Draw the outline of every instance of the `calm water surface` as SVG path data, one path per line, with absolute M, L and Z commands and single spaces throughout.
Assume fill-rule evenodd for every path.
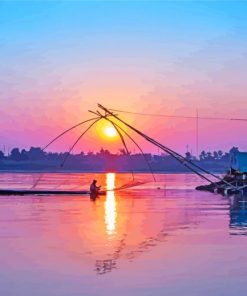
M 125 174 L 40 174 L 0 173 L 0 188 L 11 188 L 68 189 L 75 190 L 88 188 L 90 181 L 96 177 L 102 185 L 109 190 L 106 195 L 93 202 L 86 196 L 0 196 L 0 296 L 60 296 L 107 295 L 247 295 L 247 218 L 246 201 L 236 197 L 228 198 L 208 193 L 192 190 L 195 186 L 203 182 L 194 175 L 177 175 L 171 174 L 157 175 L 158 183 L 151 182 L 150 175 L 135 175 L 136 181 L 146 183 L 121 191 L 109 191 L 114 187 L 118 188 L 130 182 L 132 176 Z

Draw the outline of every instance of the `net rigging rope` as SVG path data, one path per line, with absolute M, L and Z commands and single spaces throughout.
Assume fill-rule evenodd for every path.
M 247 123 L 247 118 L 236 118 L 218 117 L 210 117 L 196 116 L 192 116 L 174 115 L 163 114 L 145 113 L 137 112 L 127 111 L 116 109 L 109 109 L 109 111 L 111 111 L 128 114 L 138 115 L 143 116 L 160 117 L 175 118 L 194 119 L 212 120 L 216 120 L 235 121 L 246 121 Z
M 46 149 L 53 143 L 64 135 L 77 127 L 82 125 L 88 122 L 93 121 L 89 126 L 77 139 L 69 150 L 65 157 L 60 166 L 60 168 L 63 167 L 71 153 L 75 147 L 76 145 L 80 140 L 92 127 L 94 125 L 100 120 L 103 118 L 100 113 L 96 113 L 91 111 L 89 112 L 93 113 L 97 115 L 97 117 L 86 120 L 79 123 L 66 130 L 57 136 L 48 143 L 42 150 L 43 151 Z M 121 131 L 119 130 L 121 130 L 127 134 L 122 128 L 110 121 L 116 130 L 120 138 L 126 152 L 129 157 L 130 157 L 130 153 Z M 134 172 L 132 169 L 132 182 L 121 186 L 119 188 L 115 188 L 114 191 L 124 189 L 131 188 L 139 185 L 143 183 L 144 182 L 136 181 L 135 183 Z M 41 174 L 31 187 L 30 189 L 33 189 L 38 185 L 42 178 L 44 174 Z M 145 156 L 142 150 L 138 144 L 128 135 L 128 137 L 132 139 L 132 140 L 139 148 L 145 159 L 146 160 Z M 67 183 L 66 180 L 54 187 L 54 190 L 58 188 L 66 183 Z M 148 162 L 147 162 L 149 166 L 151 172 L 153 176 L 153 174 L 152 170 Z M 104 118 L 105 119 L 107 120 L 108 115 L 105 115 Z M 155 181 L 155 176 L 154 179 Z M 107 191 L 109 190 L 104 190 Z
M 235 186 L 234 186 L 223 179 L 206 170 L 198 165 L 189 160 L 188 160 L 184 157 L 171 149 L 161 144 L 155 140 L 151 138 L 132 126 L 121 119 L 116 115 L 111 112 L 111 111 L 100 104 L 98 104 L 98 107 L 106 112 L 107 115 L 110 115 L 127 126 L 138 134 L 144 138 L 149 142 L 163 150 L 176 159 L 182 164 L 190 170 L 202 178 L 206 180 L 212 184 L 215 184 L 215 182 L 211 180 L 204 175 L 200 172 L 199 172 L 195 169 L 198 169 L 207 174 L 223 182 L 233 188 L 235 188 Z

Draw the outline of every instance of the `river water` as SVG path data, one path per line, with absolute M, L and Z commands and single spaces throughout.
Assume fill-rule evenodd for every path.
M 30 295 L 41 296 L 124 295 L 225 295 L 246 295 L 247 291 L 247 212 L 245 200 L 234 197 L 225 197 L 209 193 L 195 191 L 194 187 L 202 183 L 197 176 L 189 174 L 157 174 L 157 182 L 153 182 L 150 175 L 136 174 L 134 184 L 130 174 L 112 174 L 46 173 L 40 174 L 0 173 L 0 188 L 68 189 L 72 190 L 87 189 L 92 179 L 97 179 L 99 184 L 108 189 L 107 194 L 93 202 L 86 196 L 0 196 L 0 296 L 25 296 Z M 110 190 L 127 184 L 136 186 L 127 186 L 126 190 L 114 191 Z

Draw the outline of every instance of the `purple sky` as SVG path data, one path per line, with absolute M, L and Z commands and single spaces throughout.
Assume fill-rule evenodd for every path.
M 52 138 L 62 131 L 78 122 L 91 117 L 87 110 L 96 108 L 97 101 L 108 107 L 137 112 L 194 116 L 198 108 L 199 116 L 240 117 L 246 118 L 247 68 L 246 32 L 247 22 L 245 15 L 247 3 L 233 1 L 183 2 L 121 2 L 117 1 L 109 2 L 98 1 L 94 2 L 42 2 L 0 1 L 0 103 L 1 149 L 16 146 L 27 149 L 31 146 L 43 146 Z M 196 122 L 192 119 L 181 119 L 146 117 L 123 114 L 122 117 L 159 141 L 181 152 L 185 152 L 187 144 L 196 153 Z M 199 150 L 220 149 L 227 150 L 234 145 L 243 150 L 247 149 L 245 134 L 247 122 L 219 121 L 199 120 Z M 102 146 L 114 151 L 122 146 L 119 141 L 110 141 L 98 135 L 102 132 L 99 127 L 78 144 L 77 151 L 99 150 Z M 67 150 L 83 129 L 79 129 L 50 148 L 52 150 Z M 154 148 L 140 140 L 146 151 L 158 152 Z

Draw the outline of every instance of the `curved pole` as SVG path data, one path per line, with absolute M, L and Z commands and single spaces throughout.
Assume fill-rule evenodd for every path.
M 102 119 L 100 118 L 98 118 L 79 136 L 72 146 L 68 152 L 68 153 L 65 157 L 62 163 L 61 162 L 61 166 L 62 168 L 68 158 L 71 152 L 79 141 L 86 133 L 90 128 L 100 120 Z
M 105 117 L 101 115 L 104 119 L 110 122 L 113 126 L 115 125 L 120 129 L 121 129 L 122 132 L 135 144 L 140 151 L 144 158 L 148 166 L 154 180 L 156 183 L 156 179 L 154 173 L 150 164 L 147 158 L 146 157 L 144 152 L 137 142 L 122 128 L 116 123 L 115 123 L 106 117 Z
M 131 159 L 131 155 L 129 150 L 128 149 L 127 145 L 123 136 L 119 129 L 112 121 L 108 120 L 113 126 L 117 132 L 121 140 L 127 154 Z M 94 111 L 89 110 L 89 112 L 99 116 L 99 117 L 103 118 L 107 120 L 107 115 L 103 115 L 98 111 L 94 112 Z M 134 172 L 135 171 L 131 170 L 132 174 L 132 178 L 134 182 Z
M 98 119 L 96 118 L 92 118 L 87 120 L 86 120 L 77 124 L 66 130 L 60 134 L 52 140 L 43 148 L 42 147 L 42 151 L 43 151 L 53 143 L 61 137 L 68 132 L 81 125 L 90 121 Z

